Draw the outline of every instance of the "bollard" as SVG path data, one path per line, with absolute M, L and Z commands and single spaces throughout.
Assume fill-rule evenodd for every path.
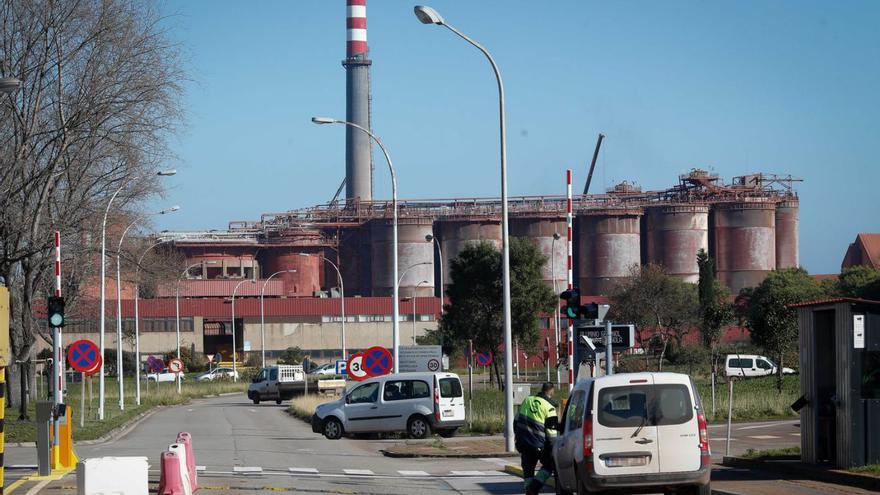
M 161 454 L 160 479 L 158 489 L 158 495 L 186 495 L 182 477 L 181 464 L 181 460 L 176 452 L 164 452 Z
M 183 444 L 185 448 L 187 469 L 192 492 L 195 493 L 198 489 L 198 483 L 196 465 L 193 449 L 192 436 L 187 432 L 179 432 L 177 439 L 177 444 Z
M 72 411 L 70 407 L 65 407 L 65 417 L 59 423 L 59 439 L 57 447 L 59 449 L 57 458 L 59 463 L 54 468 L 63 469 L 72 469 L 77 465 L 78 459 L 73 449 L 73 438 L 72 440 L 73 430 Z
M 52 464 L 51 426 L 53 413 L 54 404 L 50 401 L 38 401 L 36 405 L 36 417 L 37 429 L 36 444 L 39 476 L 47 476 L 51 474 Z
M 169 445 L 168 451 L 176 453 L 179 464 L 180 476 L 182 480 L 184 492 L 185 495 L 192 495 L 192 485 L 187 466 L 187 462 L 186 449 L 184 445 L 179 443 Z

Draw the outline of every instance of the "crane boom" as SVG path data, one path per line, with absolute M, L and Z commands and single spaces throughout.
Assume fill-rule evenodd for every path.
M 584 195 L 588 194 L 591 183 L 592 178 L 598 155 L 602 142 L 605 136 L 601 133 L 599 133 L 598 138 L 592 159 L 587 179 L 583 193 Z

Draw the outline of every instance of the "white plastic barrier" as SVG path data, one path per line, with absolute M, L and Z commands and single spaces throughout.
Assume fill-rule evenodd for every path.
M 168 446 L 168 451 L 177 454 L 180 465 L 181 480 L 183 481 L 184 495 L 192 495 L 192 483 L 190 479 L 187 464 L 187 458 L 185 444 L 175 443 Z
M 77 483 L 77 495 L 148 495 L 148 459 L 144 457 L 104 457 L 81 460 L 76 466 Z

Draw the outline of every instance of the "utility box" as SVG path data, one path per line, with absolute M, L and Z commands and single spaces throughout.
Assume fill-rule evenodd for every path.
M 531 395 L 531 385 L 527 383 L 515 383 L 512 388 L 513 392 L 513 399 L 514 405 L 518 406 L 522 404 L 525 400 L 525 399 Z
M 844 468 L 880 463 L 880 302 L 846 298 L 829 300 L 794 305 L 798 312 L 800 355 L 800 385 L 803 396 L 799 403 L 801 431 L 801 459 L 806 464 L 828 464 L 835 467 Z

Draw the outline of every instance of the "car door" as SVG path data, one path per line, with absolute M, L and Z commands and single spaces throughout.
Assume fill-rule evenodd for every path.
M 769 362 L 765 357 L 761 356 L 756 359 L 756 367 L 759 375 L 762 376 L 772 375 L 774 371 L 774 365 Z
M 659 465 L 661 473 L 697 471 L 701 465 L 701 454 L 698 421 L 696 411 L 697 403 L 692 399 L 691 388 L 686 384 L 681 382 L 680 378 L 661 375 L 655 375 L 655 385 L 652 390 L 653 395 L 651 416 L 657 430 Z
M 277 367 L 269 368 L 268 379 L 265 383 L 265 391 L 266 397 L 270 399 L 274 399 L 279 396 L 278 383 L 278 375 L 279 371 Z
M 449 422 L 453 421 L 458 422 L 465 420 L 465 410 L 463 392 L 462 386 L 460 380 L 457 376 L 449 376 L 438 378 L 440 423 Z
M 610 383 L 605 382 L 595 385 L 598 389 L 595 395 L 595 413 L 593 421 L 593 463 L 596 474 L 604 476 L 651 474 L 659 472 L 657 427 L 651 424 L 650 410 L 651 406 L 651 390 L 654 380 L 652 375 L 636 375 L 624 381 L 616 380 Z
M 560 479 L 566 488 L 571 489 L 575 486 L 575 468 L 577 460 L 577 448 L 582 444 L 577 440 L 582 437 L 582 432 L 586 402 L 586 390 L 576 390 L 569 399 L 564 415 L 560 420 L 563 428 L 554 446 L 554 454 Z
M 381 381 L 374 381 L 359 385 L 350 392 L 346 398 L 346 403 L 344 407 L 345 422 L 344 426 L 346 431 L 351 432 L 358 432 L 379 431 L 381 427 L 381 419 L 376 418 L 381 415 L 379 408 L 379 394 Z
M 415 382 L 411 380 L 390 380 L 385 382 L 383 386 L 382 399 L 380 408 L 382 413 L 378 419 L 382 420 L 384 431 L 404 431 L 406 427 L 406 423 L 409 417 L 414 411 L 415 406 L 414 403 L 413 386 Z M 417 382 L 423 384 L 424 382 Z

